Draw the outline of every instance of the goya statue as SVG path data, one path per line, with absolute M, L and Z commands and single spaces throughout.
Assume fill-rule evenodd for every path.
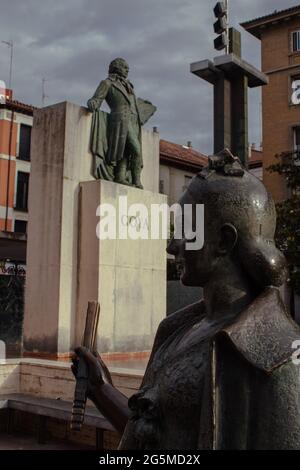
M 197 251 L 186 250 L 186 239 L 171 241 L 167 250 L 183 263 L 182 282 L 186 285 L 203 287 L 204 299 L 170 315 L 162 321 L 158 329 L 150 358 L 140 390 L 128 400 L 113 385 L 109 372 L 99 357 L 81 348 L 76 350 L 77 355 L 85 358 L 89 368 L 89 397 L 122 435 L 119 449 L 300 449 L 300 369 L 293 360 L 293 342 L 300 339 L 300 329 L 287 313 L 278 288 L 286 279 L 285 259 L 274 243 L 276 216 L 274 203 L 261 181 L 244 169 L 237 158 L 233 157 L 228 150 L 209 158 L 209 166 L 195 176 L 180 200 L 180 204 L 205 204 L 204 247 Z M 74 358 L 73 370 L 75 375 L 77 362 Z
M 143 166 L 141 139 L 141 126 L 146 123 L 157 109 L 148 101 L 136 98 L 133 85 L 128 79 L 129 66 L 123 58 L 117 58 L 110 63 L 108 78 L 101 82 L 92 98 L 87 103 L 89 110 L 93 112 L 90 147 L 94 160 L 93 175 L 98 179 L 105 179 L 123 184 L 130 185 L 143 189 L 141 181 L 141 173 Z M 109 115 L 99 109 L 105 100 L 112 111 Z

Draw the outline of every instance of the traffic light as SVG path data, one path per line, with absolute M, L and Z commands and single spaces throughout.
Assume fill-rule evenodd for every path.
M 226 17 L 221 17 L 223 18 L 219 18 L 214 24 L 214 30 L 216 34 L 221 34 L 226 31 L 227 27 L 227 22 Z
M 214 41 L 214 46 L 216 50 L 220 51 L 226 48 L 228 44 L 228 39 L 226 34 L 224 33 L 223 33 L 217 37 Z
M 227 29 L 227 8 L 224 2 L 218 2 L 214 8 L 214 13 L 217 20 L 214 24 L 214 29 L 215 33 L 219 35 L 214 41 L 214 45 L 215 49 L 220 50 L 224 49 L 226 48 L 228 44 Z
M 220 18 L 226 16 L 227 14 L 227 10 L 226 6 L 224 2 L 217 2 L 217 3 L 214 8 L 214 13 L 216 18 Z

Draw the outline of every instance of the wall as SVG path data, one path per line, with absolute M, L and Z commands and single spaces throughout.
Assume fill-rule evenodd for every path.
M 263 175 L 265 184 L 277 202 L 278 201 L 284 199 L 288 193 L 284 182 L 280 176 L 274 173 L 270 174 L 267 169 L 271 164 L 276 162 L 275 155 L 285 151 L 293 150 L 293 137 L 292 126 L 300 126 L 300 105 L 296 106 L 290 104 L 291 86 L 291 77 L 300 73 L 300 53 L 291 54 L 291 32 L 296 29 L 300 29 L 300 18 L 267 28 L 262 33 L 262 69 L 268 76 L 270 81 L 269 85 L 262 87 L 263 119 L 263 135 L 264 171 Z
M 185 176 L 193 177 L 196 174 L 194 173 L 162 164 L 160 166 L 160 174 L 159 179 L 164 181 L 164 194 L 168 194 L 168 201 L 170 205 L 177 203 L 183 192 L 185 183 Z

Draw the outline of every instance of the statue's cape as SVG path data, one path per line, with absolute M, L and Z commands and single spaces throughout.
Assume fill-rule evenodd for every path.
M 289 361 L 294 351 L 292 347 L 293 342 L 300 339 L 300 327 L 295 323 L 287 312 L 278 289 L 270 287 L 263 292 L 250 306 L 244 310 L 232 324 L 223 329 L 221 333 L 225 334 L 244 358 L 255 367 L 269 373 L 283 364 Z
M 300 329 L 288 314 L 282 301 L 278 289 L 269 288 L 238 316 L 234 322 L 218 333 L 214 341 L 210 372 L 206 385 L 206 403 L 211 403 L 208 409 L 202 408 L 199 431 L 199 447 L 221 449 L 272 449 L 300 449 L 300 368 L 292 359 L 295 351 L 293 343 L 300 339 Z
M 113 166 L 107 164 L 106 160 L 106 156 L 108 151 L 108 140 L 107 136 L 108 126 L 108 122 L 109 114 L 98 109 L 93 112 L 92 117 L 91 131 L 90 138 L 90 149 L 93 156 L 93 176 L 97 179 L 103 179 L 111 181 L 114 179 Z
M 216 334 L 216 340 L 226 336 L 237 352 L 253 366 L 267 373 L 270 373 L 283 364 L 289 361 L 294 351 L 292 347 L 293 342 L 300 339 L 300 327 L 295 323 L 287 312 L 278 289 L 273 287 L 269 287 L 260 295 L 242 312 L 232 321 L 222 328 Z M 155 342 L 153 354 L 167 337 L 186 323 L 205 316 L 204 305 L 203 301 L 199 301 L 169 315 L 160 325 Z
M 103 179 L 113 181 L 114 179 L 114 165 L 108 162 L 108 145 L 109 140 L 108 136 L 109 128 L 109 121 L 110 115 L 98 109 L 94 111 L 93 110 L 90 139 L 90 150 L 93 156 L 93 176 L 97 179 Z M 139 98 L 136 100 L 140 124 L 144 125 L 155 112 L 157 108 L 149 102 Z
M 152 116 L 155 112 L 157 108 L 148 101 L 146 101 L 138 97 L 136 101 L 141 125 L 144 125 Z

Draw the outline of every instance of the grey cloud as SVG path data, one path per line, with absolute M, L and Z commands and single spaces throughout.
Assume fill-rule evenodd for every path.
M 116 56 L 125 56 L 131 67 L 131 78 L 138 94 L 153 101 L 158 107 L 158 111 L 148 125 L 158 125 L 162 137 L 180 143 L 191 140 L 196 148 L 203 152 L 212 152 L 212 91 L 210 86 L 189 73 L 189 63 L 217 55 L 213 48 L 213 7 L 216 0 L 42 0 L 0 0 L 0 40 L 14 39 L 15 53 L 13 86 L 16 99 L 37 105 L 41 105 L 41 80 L 43 76 L 49 80 L 46 84 L 47 104 L 68 100 L 84 105 L 101 79 L 105 77 L 110 60 Z M 231 25 L 236 26 L 243 21 L 294 5 L 294 0 L 230 0 Z M 259 92 L 250 92 L 250 141 L 260 141 Z M 258 67 L 260 63 L 260 42 L 243 31 L 244 58 Z M 1 44 L 0 65 L 0 79 L 7 79 L 9 56 L 5 46 Z

